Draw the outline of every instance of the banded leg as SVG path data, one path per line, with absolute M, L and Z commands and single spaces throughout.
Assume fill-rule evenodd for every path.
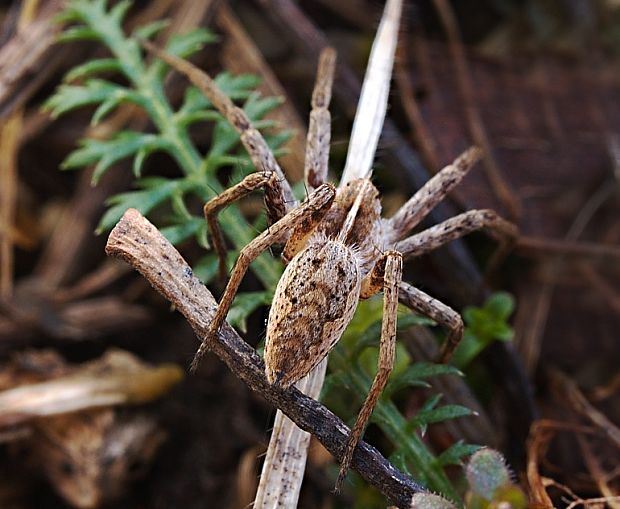
M 321 53 L 311 102 L 312 110 L 310 115 L 306 146 L 304 175 L 308 193 L 327 181 L 329 154 L 331 135 L 331 118 L 329 110 L 335 69 L 336 53 L 333 48 L 325 48 Z
M 219 273 L 221 281 L 225 281 L 227 273 L 225 244 L 222 233 L 217 221 L 217 213 L 223 208 L 235 201 L 240 199 L 253 191 L 262 187 L 266 187 L 265 200 L 270 225 L 283 218 L 286 212 L 284 204 L 278 201 L 278 185 L 276 173 L 257 172 L 249 175 L 240 182 L 215 197 L 205 204 L 203 210 L 211 235 L 214 248 L 219 261 Z
M 205 352 L 210 342 L 217 334 L 226 317 L 241 282 L 250 265 L 262 252 L 275 243 L 283 241 L 291 230 L 300 224 L 304 224 L 308 230 L 313 230 L 329 209 L 335 197 L 335 188 L 329 184 L 323 184 L 302 205 L 288 213 L 268 229 L 254 239 L 241 250 L 206 337 L 203 340 L 192 362 L 190 370 L 195 371 L 202 356 Z
M 383 289 L 384 295 L 383 317 L 377 373 L 352 429 L 341 463 L 339 475 L 336 484 L 336 491 L 339 491 L 351 463 L 354 451 L 362 436 L 370 417 L 379 398 L 384 389 L 394 364 L 396 335 L 397 309 L 398 304 L 399 288 L 402 278 L 402 255 L 395 251 L 387 251 L 377 263 L 369 275 L 362 282 L 360 298 L 367 298 Z
M 448 333 L 439 355 L 438 362 L 446 363 L 449 359 L 460 342 L 463 336 L 464 325 L 460 314 L 448 306 L 411 285 L 405 282 L 401 282 L 399 288 L 399 298 L 400 302 L 409 308 L 423 315 L 428 317 L 448 329 Z
M 436 174 L 417 191 L 388 221 L 388 241 L 395 242 L 404 236 L 423 220 L 426 215 L 440 202 L 444 199 L 449 192 L 466 176 L 469 171 L 480 158 L 482 154 L 481 150 L 476 147 L 471 147 L 462 154 L 451 164 L 445 167 Z
M 287 212 L 298 205 L 291 188 L 282 171 L 266 142 L 258 130 L 254 128 L 244 111 L 233 103 L 230 98 L 220 90 L 212 78 L 206 73 L 187 61 L 160 49 L 148 40 L 142 39 L 141 43 L 145 48 L 178 72 L 186 76 L 188 80 L 203 92 L 214 106 L 239 133 L 241 141 L 248 153 L 257 171 L 267 172 L 276 174 L 280 183 L 280 199 L 286 206 Z
M 434 250 L 443 245 L 476 230 L 486 229 L 501 242 L 500 252 L 504 252 L 518 235 L 518 230 L 514 224 L 504 219 L 492 210 L 484 209 L 480 210 L 472 210 L 453 217 L 441 223 L 396 243 L 394 248 L 401 253 L 404 258 L 408 258 L 421 255 Z

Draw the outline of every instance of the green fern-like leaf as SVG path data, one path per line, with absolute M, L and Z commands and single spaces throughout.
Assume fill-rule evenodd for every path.
M 251 160 L 240 145 L 238 135 L 195 87 L 188 86 L 182 105 L 176 111 L 165 96 L 164 81 L 169 70 L 167 65 L 156 59 L 147 65 L 138 40 L 153 38 L 167 26 L 167 21 L 157 21 L 135 29 L 131 36 L 126 35 L 122 25 L 131 3 L 125 0 L 109 5 L 105 0 L 69 0 L 59 19 L 71 24 L 58 39 L 62 42 L 97 40 L 108 50 L 109 55 L 81 64 L 66 75 L 65 82 L 47 102 L 45 108 L 55 117 L 86 106 L 95 107 L 91 124 L 96 125 L 117 109 L 128 103 L 138 106 L 148 115 L 155 132 L 145 133 L 128 130 L 115 133 L 108 139 L 86 139 L 66 159 L 62 166 L 67 169 L 94 167 L 93 184 L 97 183 L 105 173 L 122 161 L 129 161 L 135 177 L 140 178 L 145 170 L 148 159 L 154 152 L 165 152 L 176 162 L 181 174 L 178 179 L 150 178 L 136 181 L 137 189 L 113 197 L 108 200 L 108 207 L 97 228 L 98 233 L 111 229 L 128 207 L 135 207 L 144 214 L 153 214 L 160 206 L 171 210 L 172 214 L 157 215 L 168 221 L 159 225 L 171 241 L 178 243 L 194 238 L 201 246 L 208 246 L 206 226 L 199 210 L 189 204 L 197 198 L 202 201 L 210 199 L 223 189 L 216 172 L 225 165 L 241 170 L 240 178 L 254 169 Z M 281 103 L 280 98 L 261 98 L 254 91 L 259 79 L 249 75 L 234 76 L 223 73 L 215 78 L 217 84 L 232 100 L 244 102 L 242 106 L 257 128 L 267 128 L 270 124 L 262 122 L 263 116 Z M 202 29 L 171 36 L 164 47 L 171 53 L 185 59 L 217 39 L 212 32 Z M 238 249 L 249 242 L 256 233 L 240 214 L 237 207 L 231 205 L 221 215 L 222 229 Z M 202 155 L 192 141 L 188 128 L 196 122 L 215 122 L 214 135 L 206 155 Z M 279 266 L 264 255 L 253 264 L 257 275 L 269 289 L 275 287 L 280 271 Z M 265 136 L 275 151 L 288 139 L 288 133 Z M 240 308 L 239 323 L 243 324 L 246 317 L 254 308 L 246 305 Z
M 67 82 L 72 82 L 81 79 L 87 78 L 104 73 L 117 73 L 121 70 L 116 59 L 110 58 L 102 58 L 89 61 L 72 69 L 72 70 L 67 73 L 64 79 Z

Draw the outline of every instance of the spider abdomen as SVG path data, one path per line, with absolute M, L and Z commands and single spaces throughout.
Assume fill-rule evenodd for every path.
M 352 318 L 359 298 L 361 275 L 357 259 L 353 251 L 341 242 L 328 240 L 324 242 L 313 242 L 293 258 L 286 268 L 277 286 L 268 319 L 265 352 L 266 375 L 270 383 L 276 382 L 285 387 L 289 386 L 308 374 L 327 354 L 339 339 Z

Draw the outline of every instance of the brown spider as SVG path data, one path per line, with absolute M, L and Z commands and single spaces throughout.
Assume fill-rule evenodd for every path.
M 394 49 L 401 8 L 401 0 L 389 0 L 375 43 L 389 46 L 388 55 L 380 65 L 369 65 L 355 122 L 346 165 L 338 188 L 326 182 L 330 141 L 330 115 L 328 110 L 335 67 L 335 52 L 330 49 L 322 51 L 313 95 L 306 151 L 305 180 L 309 195 L 301 205 L 294 198 L 290 186 L 260 133 L 252 127 L 245 113 L 220 91 L 209 76 L 188 62 L 168 54 L 145 41 L 146 47 L 200 88 L 226 119 L 237 129 L 257 171 L 207 203 L 204 210 L 220 261 L 220 269 L 225 272 L 223 237 L 216 220 L 217 211 L 260 187 L 265 188 L 265 200 L 271 226 L 241 250 L 210 328 L 191 365 L 194 370 L 221 327 L 250 263 L 273 244 L 284 243 L 282 257 L 287 266 L 276 288 L 268 320 L 265 349 L 266 374 L 270 383 L 288 387 L 307 375 L 321 362 L 338 341 L 352 318 L 359 300 L 384 291 L 383 318 L 377 374 L 352 430 L 342 459 L 337 488 L 341 483 L 351 462 L 353 453 L 393 367 L 395 349 L 397 306 L 399 301 L 413 310 L 431 318 L 449 330 L 438 360 L 446 363 L 462 337 L 463 323 L 459 314 L 444 304 L 402 280 L 402 260 L 421 255 L 475 230 L 487 228 L 502 239 L 513 239 L 517 232 L 516 227 L 490 210 L 471 210 L 411 236 L 410 232 L 462 179 L 480 156 L 479 149 L 471 148 L 434 176 L 389 219 L 382 218 L 378 191 L 370 180 L 371 166 L 385 114 Z

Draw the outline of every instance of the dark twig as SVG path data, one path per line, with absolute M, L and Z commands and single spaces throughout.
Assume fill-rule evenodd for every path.
M 134 209 L 129 209 L 111 233 L 106 248 L 107 254 L 124 260 L 144 276 L 154 288 L 170 301 L 187 319 L 199 339 L 206 336 L 217 306 L 216 302 L 207 288 L 192 274 L 192 270 L 178 252 L 147 219 Z M 262 361 L 253 348 L 240 338 L 233 328 L 225 323 L 219 333 L 219 341 L 210 344 L 211 350 L 242 380 L 253 390 L 282 411 L 302 429 L 314 435 L 332 455 L 340 459 L 345 451 L 349 430 L 339 418 L 318 402 L 306 396 L 295 388 L 283 390 L 267 382 Z M 368 482 L 401 508 L 408 508 L 413 494 L 427 490 L 397 469 L 374 448 L 361 441 L 353 457 L 353 467 Z

